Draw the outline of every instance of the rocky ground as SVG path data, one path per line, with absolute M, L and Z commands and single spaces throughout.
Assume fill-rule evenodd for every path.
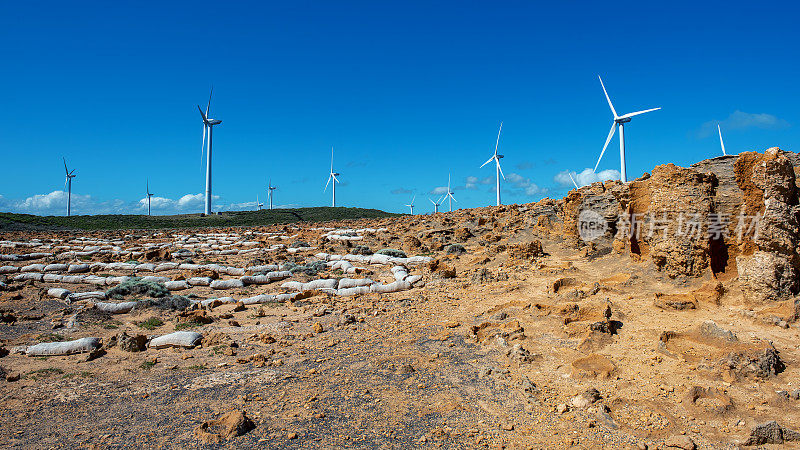
M 325 448 L 733 448 L 742 446 L 797 447 L 800 437 L 800 341 L 798 289 L 796 155 L 771 150 L 706 161 L 689 169 L 666 165 L 627 185 L 612 182 L 584 187 L 561 200 L 400 218 L 252 228 L 175 232 L 112 232 L 22 231 L 0 234 L 0 266 L 13 267 L 0 276 L 0 367 L 0 443 L 3 447 L 184 448 L 224 447 Z M 760 236 L 692 240 L 656 233 L 632 240 L 613 229 L 590 244 L 578 237 L 579 212 L 590 205 L 612 224 L 632 213 L 694 211 L 702 216 L 745 209 L 766 218 Z M 189 270 L 170 266 L 155 274 L 175 282 L 200 276 L 218 280 L 238 279 L 223 267 L 246 269 L 273 263 L 292 272 L 291 278 L 221 290 L 200 284 L 175 292 L 160 288 L 107 295 L 109 302 L 137 301 L 133 310 L 111 314 L 97 301 L 52 290 L 63 287 L 73 294 L 114 289 L 111 279 L 142 281 L 143 269 L 169 262 L 200 265 Z M 380 285 L 399 287 L 395 292 L 346 292 L 284 283 L 371 278 Z M 99 337 L 99 346 L 82 353 L 42 356 L 31 348 L 39 342 L 64 342 Z M 59 269 L 47 264 L 92 265 L 92 282 L 65 284 L 65 278 L 18 275 Z M 391 264 L 369 264 L 352 257 L 352 268 L 335 267 L 329 255 L 362 255 L 395 248 Z M 179 330 L 200 333 L 200 341 L 157 349 L 152 339 Z M 420 281 L 403 281 L 393 268 L 403 267 Z M 97 278 L 108 278 L 109 286 L 98 288 Z

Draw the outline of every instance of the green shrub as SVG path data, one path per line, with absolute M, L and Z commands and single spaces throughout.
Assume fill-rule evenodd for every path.
M 318 274 L 318 273 L 327 269 L 327 264 L 323 261 L 316 261 L 311 263 L 299 265 L 292 262 L 288 262 L 284 264 L 284 269 L 294 274 L 299 273 L 304 273 L 310 276 L 314 276 Z
M 384 255 L 397 258 L 406 258 L 407 256 L 405 252 L 398 250 L 389 248 L 385 248 L 380 250 L 375 253 L 377 254 Z
M 132 278 L 107 291 L 106 293 L 108 297 L 116 299 L 122 299 L 127 296 L 136 295 L 140 295 L 155 298 L 160 298 L 168 296 L 169 292 L 164 284 L 152 281 L 146 281 L 138 277 L 132 277 Z
M 44 343 L 53 342 L 61 342 L 65 340 L 66 339 L 62 336 L 58 334 L 52 333 L 45 333 L 37 336 L 37 340 L 40 342 Z
M 158 318 L 153 317 L 141 322 L 137 322 L 136 325 L 143 329 L 152 330 L 161 326 L 165 323 Z
M 449 244 L 445 249 L 445 254 L 460 255 L 466 253 L 466 250 L 464 246 L 460 244 Z
M 371 249 L 367 246 L 363 245 L 360 245 L 353 248 L 350 253 L 356 255 L 372 255 L 373 253 Z

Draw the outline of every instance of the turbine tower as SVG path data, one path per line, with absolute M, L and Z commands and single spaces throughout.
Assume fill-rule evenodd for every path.
M 439 207 L 441 204 L 444 198 L 444 196 L 438 200 L 438 202 L 433 200 L 429 198 L 429 200 L 434 206 L 434 213 L 438 213 L 439 211 Z
M 74 169 L 70 172 L 67 167 L 66 163 L 65 158 L 62 157 L 64 164 L 66 175 L 65 185 L 65 189 L 67 189 L 68 195 L 67 216 L 71 216 L 71 190 L 72 178 L 77 177 L 74 174 Z
M 271 183 L 271 178 L 268 185 L 269 209 L 272 210 L 273 208 L 273 191 L 277 189 L 277 186 L 272 186 Z
M 334 182 L 332 188 L 332 207 L 336 207 L 336 183 L 339 183 L 337 176 L 341 175 L 333 171 L 333 146 L 331 152 L 331 167 L 328 180 L 326 184 L 324 192 L 326 191 L 328 186 L 332 179 Z
M 598 76 L 606 98 L 614 117 L 612 125 L 604 146 L 594 170 L 596 172 L 599 163 L 607 147 L 615 132 L 617 126 L 619 126 L 620 157 L 621 171 L 621 182 L 627 183 L 626 168 L 625 149 L 624 124 L 630 122 L 632 117 L 649 112 L 661 109 L 660 107 L 639 111 L 618 116 L 605 88 L 601 78 Z
M 148 205 L 148 216 L 152 215 L 151 214 L 151 198 L 154 194 L 149 191 L 149 180 L 147 180 L 146 186 L 146 190 Z
M 221 124 L 222 120 L 213 119 L 209 118 L 210 106 L 211 99 L 213 92 L 213 86 L 209 96 L 209 98 L 205 114 L 198 104 L 197 106 L 201 115 L 203 123 L 203 141 L 201 149 L 201 162 L 203 153 L 206 151 L 206 134 L 208 135 L 206 161 L 206 176 L 205 199 L 205 214 L 210 215 L 212 211 L 211 205 L 212 201 L 212 138 L 213 126 Z
M 720 141 L 721 148 L 723 155 L 727 155 L 724 144 L 722 136 L 721 131 L 720 125 L 718 123 L 718 129 Z
M 448 174 L 448 181 L 447 192 L 444 197 L 448 199 L 449 207 L 449 211 L 452 212 L 452 201 L 458 201 L 453 197 L 454 191 L 453 193 L 450 187 L 451 182 L 450 178 L 450 174 Z
M 413 215 L 415 195 L 412 198 L 411 203 L 404 206 L 406 206 L 410 208 L 410 215 Z
M 501 206 L 500 180 L 501 175 L 505 181 L 505 178 L 500 165 L 500 159 L 504 157 L 504 155 L 499 155 L 498 152 L 499 138 L 502 128 L 502 122 L 501 122 L 497 137 L 495 150 L 493 156 L 482 165 L 479 167 L 481 168 L 493 161 L 497 162 L 496 163 L 496 206 Z

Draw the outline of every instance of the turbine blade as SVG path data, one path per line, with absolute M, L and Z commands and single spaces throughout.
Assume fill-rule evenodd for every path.
M 599 165 L 599 163 L 602 158 L 607 147 L 615 132 L 617 125 L 616 121 L 612 123 L 612 126 L 604 146 L 599 158 L 594 169 L 595 173 Z
M 428 198 L 430 202 L 434 204 L 435 205 L 437 204 L 432 200 L 433 199 Z
M 720 125 L 718 123 L 718 129 L 720 141 L 721 148 L 723 155 L 727 155 L 724 144 L 722 136 L 721 131 Z
M 579 187 L 572 175 L 571 172 L 568 172 L 568 174 L 576 189 L 579 189 Z
M 479 168 L 481 168 L 483 167 L 494 160 L 495 158 L 495 156 L 493 156 L 480 166 Z
M 496 156 L 498 151 L 499 139 L 502 128 L 503 122 L 501 121 L 497 137 L 495 150 L 494 155 Z
M 329 177 L 326 183 L 326 185 L 324 191 L 325 193 L 332 177 L 332 175 L 329 175 Z
M 642 114 L 649 112 L 654 111 L 661 109 L 660 107 L 658 108 L 653 108 L 645 110 L 635 112 L 626 114 L 620 117 L 621 118 L 629 118 Z
M 204 124 L 207 122 L 207 114 L 203 113 L 203 111 L 199 105 L 197 105 L 199 111 L 203 120 Z
M 69 170 L 68 170 L 66 162 L 64 157 L 62 157 L 63 162 L 64 162 L 65 171 L 68 175 L 69 174 Z
M 605 96 L 615 118 L 615 119 L 618 118 L 617 114 L 608 94 L 607 93 L 606 88 L 605 88 L 601 77 L 598 74 L 598 77 L 600 80 Z
M 211 98 L 213 94 L 213 84 L 210 91 L 209 99 L 207 105 L 207 107 L 205 113 L 205 117 L 207 118 L 210 111 L 210 106 Z
M 332 145 L 331 152 L 331 173 L 333 173 L 333 163 L 334 149 Z
M 501 166 L 499 162 L 499 160 L 497 160 L 497 167 L 503 179 L 504 181 L 505 179 Z

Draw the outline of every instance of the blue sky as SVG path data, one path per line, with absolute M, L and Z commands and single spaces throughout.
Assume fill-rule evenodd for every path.
M 626 128 L 629 179 L 668 161 L 683 166 L 720 153 L 715 125 L 720 121 L 729 153 L 773 147 L 796 151 L 799 143 L 800 30 L 795 26 L 800 6 L 790 2 L 674 2 L 658 5 L 645 2 L 191 2 L 8 2 L 0 7 L 0 86 L 0 150 L 5 168 L 0 183 L 0 210 L 44 214 L 64 214 L 62 154 L 76 171 L 73 189 L 73 213 L 140 213 L 146 178 L 157 197 L 156 213 L 201 212 L 204 175 L 200 160 L 202 125 L 195 105 L 205 103 L 211 83 L 215 87 L 211 115 L 224 121 L 214 132 L 214 209 L 253 209 L 257 194 L 263 202 L 269 177 L 279 186 L 275 204 L 287 206 L 329 205 L 331 192 L 324 193 L 331 145 L 336 149 L 335 169 L 341 173 L 337 204 L 401 212 L 415 192 L 418 213 L 433 207 L 426 199 L 445 186 L 450 171 L 459 207 L 484 206 L 494 202 L 494 169 L 478 167 L 492 154 L 499 121 L 504 122 L 500 145 L 507 181 L 501 185 L 504 203 L 526 203 L 546 197 L 559 198 L 569 191 L 560 172 L 593 168 L 612 122 L 597 76 L 601 75 L 619 113 L 660 106 L 664 109 L 635 118 Z M 615 136 L 597 171 L 619 170 L 618 142 Z

